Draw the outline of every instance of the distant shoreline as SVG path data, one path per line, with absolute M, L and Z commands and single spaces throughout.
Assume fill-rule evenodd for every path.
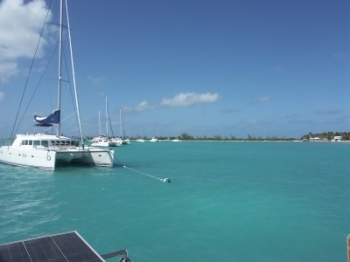
M 245 139 L 247 140 L 242 139 L 232 140 L 223 140 L 225 139 L 219 140 L 199 140 L 193 139 L 195 140 L 181 140 L 180 142 L 176 142 L 176 143 L 180 143 L 185 142 L 183 143 L 193 142 L 198 143 L 202 142 L 209 143 L 213 143 L 217 142 L 222 143 L 270 143 L 336 143 L 350 143 L 350 140 L 335 141 L 323 140 L 312 141 L 308 140 L 297 140 L 299 139 L 291 140 L 253 140 Z M 0 141 L 4 142 L 8 142 L 14 140 L 12 139 L 0 138 Z M 159 138 L 159 142 L 173 142 L 173 141 L 169 139 L 161 140 Z M 140 143 L 135 139 L 130 140 L 135 143 Z M 145 139 L 146 144 L 151 139 Z
M 179 143 L 186 142 L 184 143 L 191 142 L 197 142 L 195 143 L 202 142 L 211 143 L 216 142 L 225 143 L 223 142 L 236 143 L 243 143 L 247 142 L 252 143 L 252 142 L 259 143 L 298 143 L 298 142 L 303 143 L 350 143 L 350 141 L 346 140 L 347 141 L 312 141 L 294 140 L 183 140 Z M 174 142 L 171 140 L 159 140 L 159 142 Z M 149 140 L 145 139 L 145 142 L 149 142 Z M 139 143 L 135 140 L 131 140 L 131 141 Z

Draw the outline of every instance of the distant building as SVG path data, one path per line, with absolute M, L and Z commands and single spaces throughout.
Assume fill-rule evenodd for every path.
M 313 137 L 315 138 L 310 138 L 310 141 L 316 141 L 314 142 L 319 141 L 320 141 L 320 138 L 318 137 Z
M 342 140 L 342 136 L 334 136 L 334 137 L 333 141 L 338 142 L 336 141 L 341 141 Z

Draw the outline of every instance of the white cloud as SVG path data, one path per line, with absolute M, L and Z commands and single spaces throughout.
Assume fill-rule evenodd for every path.
M 134 107 L 124 107 L 123 110 L 125 112 L 142 111 L 150 110 L 155 108 L 155 105 L 152 105 L 147 102 L 148 101 L 144 101 L 142 102 L 138 105 Z
M 270 100 L 269 96 L 264 96 L 259 98 L 259 102 L 262 103 L 266 102 Z
M 17 60 L 21 58 L 29 58 L 33 57 L 46 16 L 49 15 L 49 21 L 51 17 L 51 13 L 48 14 L 45 1 L 43 0 L 36 0 L 24 4 L 24 0 L 3 0 L 0 4 L 0 81 L 4 82 L 19 72 Z M 44 48 L 47 44 L 46 40 L 42 38 L 37 54 L 38 58 L 42 56 L 44 52 Z
M 161 107 L 182 107 L 191 106 L 197 104 L 213 103 L 217 102 L 219 98 L 218 94 L 205 93 L 201 94 L 193 93 L 181 93 L 177 95 L 170 99 L 164 98 L 160 103 L 150 104 L 146 101 L 141 102 L 140 104 L 134 107 L 124 107 L 123 110 L 125 112 L 130 112 L 141 111 L 152 110 Z
M 15 75 L 18 74 L 19 71 L 18 66 L 16 62 L 1 62 L 0 60 L 0 81 L 2 82 L 6 82 L 10 77 Z
M 207 93 L 200 94 L 194 93 L 181 93 L 169 99 L 165 98 L 161 101 L 161 105 L 164 106 L 175 107 L 179 107 L 190 106 L 195 104 L 214 103 L 218 101 L 219 97 L 219 96 L 216 92 L 215 94 Z

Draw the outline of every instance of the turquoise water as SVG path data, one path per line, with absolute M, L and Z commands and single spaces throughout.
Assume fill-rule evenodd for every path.
M 54 172 L 0 165 L 0 243 L 74 230 L 78 231 L 98 253 L 103 254 L 127 247 L 132 261 L 328 261 L 346 261 L 346 238 L 350 231 L 350 165 L 347 161 L 350 150 L 350 143 L 263 143 L 228 142 L 138 143 L 134 142 L 130 145 L 114 149 L 119 162 L 133 170 L 117 165 L 113 168 L 62 167 Z M 160 178 L 171 178 L 170 184 L 144 174 Z

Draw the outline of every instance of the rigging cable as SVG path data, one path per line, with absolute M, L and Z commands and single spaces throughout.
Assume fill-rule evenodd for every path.
M 48 66 L 50 63 L 54 55 L 55 51 L 56 49 L 57 51 L 57 45 L 56 48 L 52 54 L 52 55 L 42 75 L 36 87 L 36 88 L 33 93 L 26 108 L 25 109 L 23 114 L 19 122 L 16 130 L 15 132 L 16 134 L 19 127 L 22 122 L 25 115 L 25 111 L 26 113 L 30 105 L 32 100 L 33 100 L 34 96 L 36 93 L 39 87 L 44 75 L 48 68 Z M 11 136 L 12 138 L 12 133 Z
M 13 137 L 15 128 L 17 123 L 17 120 L 20 110 L 23 100 L 27 87 L 29 79 L 29 77 L 33 68 L 34 61 L 36 57 L 40 45 L 40 41 L 42 37 L 47 19 L 49 14 L 49 12 L 51 9 L 51 8 L 53 1 L 51 1 L 50 9 L 49 7 L 48 9 L 44 23 L 44 24 L 41 31 L 40 36 L 35 52 L 34 56 L 32 60 L 28 76 L 27 77 L 25 85 L 20 102 L 16 115 L 15 120 L 11 133 L 11 138 Z M 23 118 L 24 117 L 22 117 L 21 122 Z

